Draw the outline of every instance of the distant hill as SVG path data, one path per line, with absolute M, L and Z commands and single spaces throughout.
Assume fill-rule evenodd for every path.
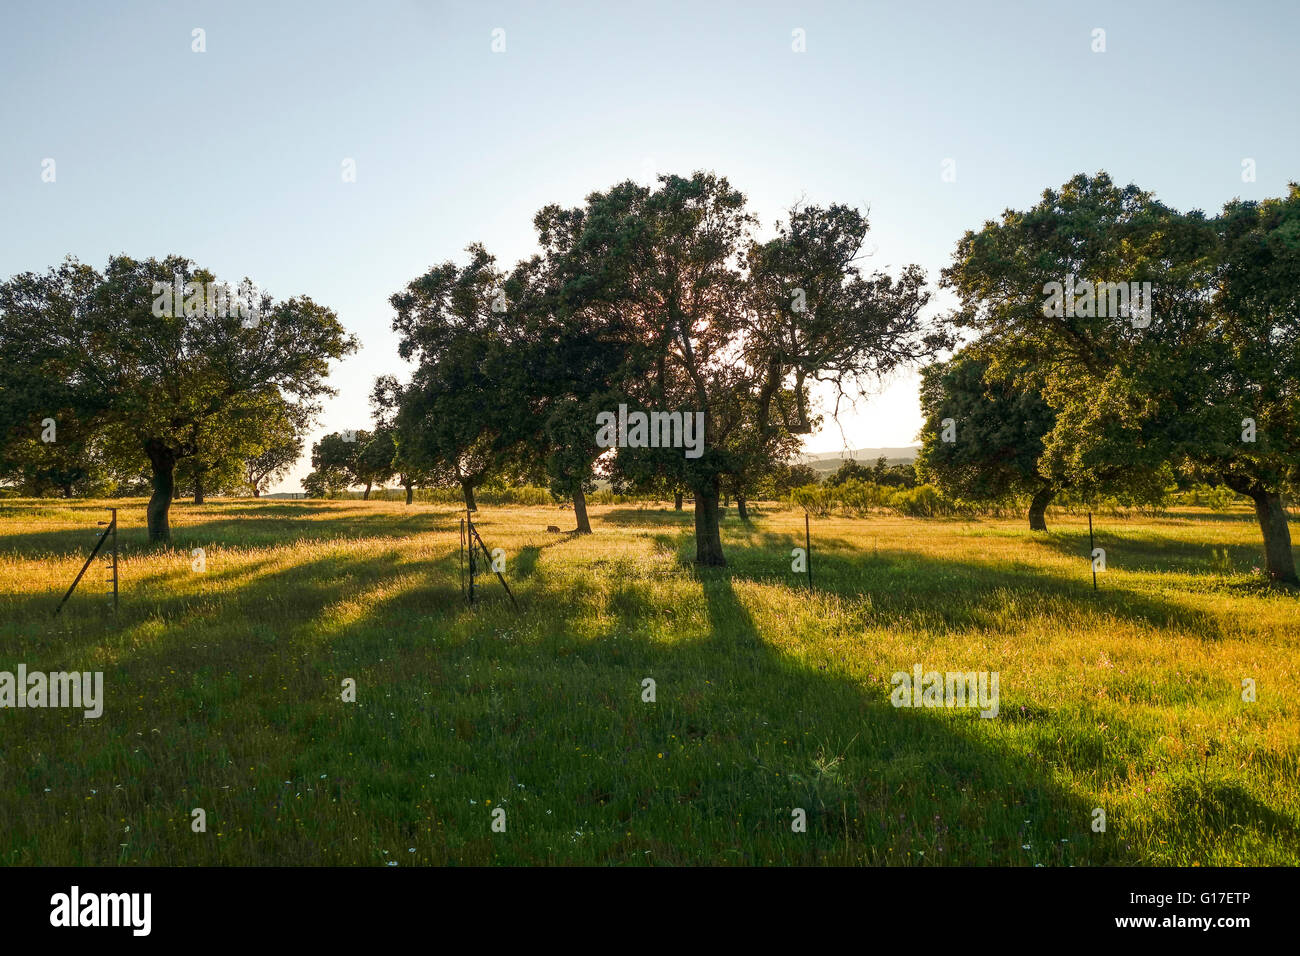
M 880 456 L 884 455 L 889 465 L 914 463 L 920 446 L 891 448 L 865 448 L 801 455 L 799 460 L 811 466 L 820 473 L 830 474 L 837 470 L 845 459 L 853 459 L 866 466 L 874 465 Z

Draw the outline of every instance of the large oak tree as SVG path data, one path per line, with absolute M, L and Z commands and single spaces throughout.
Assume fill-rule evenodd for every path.
M 658 450 L 658 460 L 695 494 L 696 563 L 725 565 L 719 529 L 719 501 L 725 478 L 737 479 L 740 488 L 762 460 L 774 464 L 788 457 L 790 436 L 811 432 L 815 416 L 810 407 L 811 385 L 822 382 L 836 389 L 837 400 L 848 388 L 934 354 L 947 340 L 920 317 L 928 298 L 921 269 L 907 266 L 896 279 L 882 272 L 867 276 L 859 268 L 868 220 L 857 211 L 841 205 L 796 207 L 771 241 L 758 243 L 744 196 L 716 174 L 697 172 L 688 178 L 662 175 L 654 188 L 628 182 L 589 197 L 580 217 L 581 233 L 572 245 L 571 298 L 614 310 L 623 318 L 632 372 L 623 381 L 640 408 L 705 413 L 705 450 L 699 458 L 685 459 L 679 450 Z M 645 459 L 646 450 L 620 450 L 619 456 Z
M 928 298 L 919 268 L 905 267 L 897 279 L 883 273 L 865 276 L 858 265 L 868 221 L 845 206 L 795 208 L 772 240 L 760 244 L 744 197 L 723 178 L 702 171 L 687 178 L 666 175 L 653 187 L 626 182 L 590 195 L 580 207 L 547 206 L 535 218 L 542 252 L 506 275 L 480 246 L 471 246 L 468 265 L 438 264 L 392 297 L 402 356 L 418 363 L 395 420 L 404 452 L 455 472 L 471 503 L 473 486 L 489 474 L 546 463 L 554 493 L 573 496 L 579 531 L 590 530 L 582 502 L 600 455 L 597 416 L 625 404 L 634 410 L 704 416 L 704 443 L 698 457 L 680 448 L 617 448 L 613 476 L 643 487 L 689 487 L 695 500 L 696 562 L 723 565 L 718 506 L 724 486 L 744 496 L 817 422 L 810 392 L 820 382 L 842 394 L 861 381 L 931 355 L 947 340 L 919 316 Z
M 87 430 L 111 433 L 110 440 L 138 449 L 150 463 L 153 491 L 147 510 L 150 541 L 170 540 L 169 509 L 174 495 L 176 464 L 201 452 L 195 437 L 249 398 L 277 391 L 285 400 L 306 401 L 331 392 L 324 383 L 330 362 L 356 349 L 333 312 L 304 296 L 279 301 L 260 293 L 244 312 L 214 305 L 202 292 L 216 278 L 181 256 L 140 260 L 114 255 L 102 273 L 71 258 L 42 274 L 23 272 L 0 285 L 0 402 L 20 414 L 19 426 L 42 415 L 44 401 L 61 401 Z M 179 280 L 186 295 L 159 308 L 159 289 L 169 289 Z
M 1258 203 L 1233 202 L 1217 217 L 1175 210 L 1135 186 L 1119 187 L 1102 174 L 1077 176 L 1027 211 L 1012 211 L 963 237 L 944 279 L 962 301 L 952 321 L 979 332 L 994 365 L 1032 365 L 1044 380 L 1044 395 L 1057 417 L 1044 439 L 1043 468 L 1088 487 L 1122 464 L 1149 475 L 1166 462 L 1187 477 L 1229 486 L 1252 499 L 1261 530 L 1267 571 L 1275 581 L 1298 582 L 1282 495 L 1295 478 L 1300 452 L 1300 192 L 1294 186 L 1287 197 Z M 1150 313 L 1124 316 L 1097 307 L 1103 296 L 1081 296 L 1074 308 L 1058 308 L 1051 300 L 1049 283 L 1152 283 Z

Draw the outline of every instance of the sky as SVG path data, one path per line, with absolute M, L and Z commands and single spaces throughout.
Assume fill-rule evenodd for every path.
M 1024 209 L 1077 173 L 1105 170 L 1119 183 L 1135 183 L 1175 207 L 1215 211 L 1230 199 L 1278 196 L 1300 175 L 1300 101 L 1294 72 L 1300 45 L 1300 4 L 1290 0 L 1127 2 L 616 3 L 256 2 L 4 2 L 0 21 L 0 277 L 46 269 L 70 255 L 101 269 L 118 252 L 141 258 L 179 253 L 233 282 L 247 275 L 278 298 L 304 294 L 334 309 L 361 349 L 331 368 L 332 398 L 312 436 L 369 425 L 368 391 L 377 374 L 410 375 L 397 353 L 389 296 L 431 267 L 482 241 L 504 267 L 536 251 L 532 217 L 544 204 L 578 205 L 588 193 L 626 179 L 712 169 L 744 193 L 766 232 L 794 202 L 853 204 L 870 212 L 867 272 L 920 264 L 936 286 L 935 315 L 953 304 L 936 284 L 961 235 L 1008 209 Z M 912 444 L 921 425 L 914 370 L 875 387 L 805 443 L 808 452 Z M 310 467 L 306 457 L 275 490 L 296 491 Z

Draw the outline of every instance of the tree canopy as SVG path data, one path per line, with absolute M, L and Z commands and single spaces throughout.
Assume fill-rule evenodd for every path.
M 141 260 L 115 255 L 102 273 L 71 258 L 43 274 L 23 273 L 0 284 L 0 401 L 15 424 L 4 444 L 42 417 L 63 415 L 80 433 L 101 435 L 108 444 L 141 452 L 151 468 L 153 492 L 147 511 L 150 540 L 163 542 L 171 537 L 168 519 L 178 463 L 204 454 L 229 434 L 239 413 L 275 400 L 306 401 L 331 393 L 324 383 L 329 362 L 356 348 L 333 312 L 304 296 L 277 301 L 267 294 L 245 293 L 244 308 L 230 307 L 240 294 L 182 256 Z
M 810 393 L 818 382 L 840 389 L 867 376 L 880 376 L 936 352 L 947 337 L 920 317 L 928 298 L 921 269 L 907 266 L 898 277 L 862 274 L 859 264 L 867 217 L 845 205 L 796 207 L 771 241 L 758 242 L 744 196 L 714 173 L 698 172 L 689 177 L 662 176 L 653 187 L 627 182 L 590 194 L 581 207 L 546 206 L 534 218 L 542 253 L 505 274 L 481 245 L 469 246 L 469 263 L 437 265 L 392 297 L 401 355 L 417 363 L 396 418 L 400 447 L 429 467 L 446 468 L 464 485 L 469 504 L 473 486 L 494 472 L 535 468 L 541 458 L 555 493 L 573 497 L 580 532 L 589 530 L 582 501 L 599 466 L 620 485 L 690 488 L 695 499 L 696 561 L 723 565 L 718 504 L 724 488 L 743 501 L 819 421 Z M 606 448 L 598 425 L 620 415 L 616 447 Z M 698 420 L 704 433 L 698 450 L 683 448 L 688 428 Z M 637 440 L 637 415 L 650 422 L 650 440 Z
M 1032 496 L 1029 512 L 1030 530 L 1047 530 L 1045 510 L 1062 484 L 1039 472 L 1039 462 L 1043 453 L 1043 439 L 1056 423 L 1054 413 L 1025 374 L 999 380 L 988 379 L 989 363 L 963 351 L 946 362 L 934 364 L 923 370 L 920 397 L 924 420 L 917 466 L 922 477 L 947 493 L 973 500 L 993 500 L 1020 493 Z
M 1231 203 L 1217 216 L 1175 210 L 1135 186 L 1119 187 L 1103 173 L 1077 176 L 1026 211 L 1011 211 L 962 238 L 943 280 L 961 299 L 952 322 L 977 332 L 993 367 L 1031 365 L 1043 377 L 1043 396 L 1056 414 L 1055 424 L 1044 436 L 1043 472 L 1063 474 L 1084 489 L 1131 468 L 1150 475 L 1166 462 L 1180 473 L 1232 488 L 1253 500 L 1263 536 L 1268 573 L 1276 580 L 1297 582 L 1282 493 L 1295 480 L 1300 451 L 1300 313 L 1295 282 L 1300 266 L 1300 192 L 1294 185 L 1285 199 Z M 1137 288 L 1149 282 L 1146 309 L 1116 312 L 1120 288 Z M 1088 285 L 1077 299 L 1070 293 L 1080 282 Z

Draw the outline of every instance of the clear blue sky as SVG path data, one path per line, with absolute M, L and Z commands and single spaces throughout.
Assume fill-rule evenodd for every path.
M 1300 174 L 1299 4 L 1291 0 L 1224 2 L 565 3 L 269 2 L 5 2 L 0 17 L 0 275 L 47 268 L 69 254 L 101 268 L 110 254 L 186 255 L 225 278 L 251 277 L 278 297 L 304 293 L 334 308 L 363 347 L 330 377 L 339 390 L 316 433 L 368 425 L 368 388 L 377 373 L 408 374 L 396 352 L 387 297 L 415 276 L 480 239 L 507 265 L 533 251 L 532 214 L 546 202 L 577 204 L 588 191 L 648 173 L 715 169 L 745 193 L 766 227 L 798 198 L 871 207 L 873 268 L 918 262 L 936 279 L 962 232 L 1080 173 L 1104 169 L 1180 207 L 1215 209 L 1231 198 L 1277 195 Z M 808 450 L 912 443 L 919 425 L 914 376 L 903 376 L 831 427 L 809 441 Z M 206 53 L 191 52 L 193 29 L 205 30 Z M 1257 181 L 1241 181 L 1245 157 L 1256 161 Z M 941 163 L 955 159 L 956 182 L 942 181 Z M 796 28 L 806 31 L 806 53 L 791 50 Z M 1095 28 L 1105 29 L 1106 52 L 1092 52 Z M 356 162 L 356 183 L 341 181 L 346 158 Z M 45 158 L 55 159 L 56 180 L 41 182 Z M 496 28 L 505 30 L 505 53 L 491 51 Z M 297 489 L 306 461 L 281 488 Z

